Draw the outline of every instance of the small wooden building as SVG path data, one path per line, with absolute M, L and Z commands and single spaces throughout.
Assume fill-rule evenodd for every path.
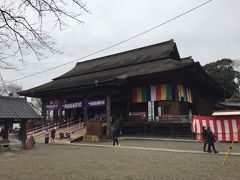
M 20 123 L 22 134 L 22 142 L 25 143 L 26 137 L 26 130 L 27 122 L 37 121 L 38 120 L 42 120 L 42 117 L 37 114 L 24 98 L 20 98 L 5 96 L 0 96 L 0 125 L 3 126 L 3 130 L 2 137 L 3 140 L 8 140 L 9 130 L 12 126 L 13 128 L 13 123 Z
M 165 42 L 99 58 L 77 63 L 73 69 L 61 76 L 55 78 L 50 82 L 42 85 L 19 93 L 20 95 L 41 98 L 42 102 L 42 113 L 45 120 L 49 121 L 53 120 L 60 121 L 67 119 L 71 119 L 83 121 L 91 119 L 106 120 L 107 128 L 107 134 L 110 135 L 110 127 L 113 122 L 118 122 L 121 126 L 123 134 L 127 135 L 131 134 L 150 135 L 187 135 L 191 134 L 191 115 L 209 115 L 213 112 L 216 101 L 224 96 L 223 89 L 204 71 L 199 62 L 195 62 L 191 57 L 181 58 L 177 49 L 176 43 L 172 40 Z

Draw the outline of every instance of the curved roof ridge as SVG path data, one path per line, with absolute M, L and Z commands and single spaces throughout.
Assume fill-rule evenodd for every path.
M 164 42 L 143 47 L 110 55 L 85 61 L 77 63 L 73 69 L 62 75 L 53 79 L 53 80 L 65 78 L 93 72 L 96 72 L 108 69 L 110 69 L 118 67 L 141 63 L 154 60 L 160 60 L 162 59 L 171 57 L 176 60 L 181 60 L 177 49 L 176 44 L 173 40 L 169 40 Z
M 138 51 L 144 49 L 150 48 L 155 46 L 159 46 L 160 45 L 173 43 L 175 44 L 174 40 L 172 39 L 170 40 L 159 43 L 154 44 L 146 46 L 133 49 L 125 51 L 120 52 L 113 54 L 108 55 L 96 58 L 87 60 L 85 61 L 78 62 L 77 61 L 76 66 L 81 64 L 88 63 L 90 61 L 95 61 L 105 58 L 117 56 L 123 54 L 125 54 L 131 52 Z

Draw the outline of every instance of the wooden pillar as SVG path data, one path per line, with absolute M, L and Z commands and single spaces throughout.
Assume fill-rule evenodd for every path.
M 87 97 L 84 97 L 83 102 L 83 121 L 87 121 L 88 119 L 88 115 L 87 102 Z
M 176 115 L 180 115 L 180 108 L 179 110 L 180 106 L 180 105 L 178 97 L 178 95 L 179 97 L 178 92 L 176 87 L 175 94 L 175 113 Z
M 127 94 L 126 104 L 127 118 L 129 115 L 131 102 L 131 94 L 129 92 L 131 92 L 130 89 Z
M 111 132 L 111 117 L 112 119 L 111 114 L 111 96 L 109 93 L 106 97 L 106 111 L 107 121 L 106 134 L 108 138 L 110 138 L 112 133 Z
M 20 135 L 20 139 L 22 143 L 23 147 L 25 147 L 27 137 L 26 130 L 26 123 L 27 121 L 26 120 L 22 120 L 20 124 L 21 126 L 20 132 L 21 130 Z
M 11 121 L 6 119 L 4 122 L 4 126 L 3 135 L 3 139 L 8 139 L 9 131 L 9 126 L 10 122 L 8 121 Z
M 41 98 L 42 104 L 42 113 L 44 125 L 47 121 L 47 113 L 46 110 L 47 112 L 46 107 L 46 100 L 42 99 Z
M 63 110 L 62 106 L 63 100 L 59 100 L 59 104 L 58 115 L 58 122 L 62 122 L 63 121 L 62 110 Z

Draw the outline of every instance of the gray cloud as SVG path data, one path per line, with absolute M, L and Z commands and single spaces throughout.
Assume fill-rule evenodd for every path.
M 100 0 L 90 0 L 86 3 L 92 14 L 82 16 L 83 21 L 85 21 L 85 25 L 78 25 L 70 21 L 69 23 L 70 27 L 64 31 L 52 30 L 52 26 L 45 24 L 49 33 L 55 38 L 57 45 L 64 53 L 60 55 L 56 55 L 48 54 L 49 58 L 45 59 L 40 62 L 29 56 L 26 65 L 19 65 L 25 70 L 21 71 L 26 75 L 59 65 L 79 58 L 88 54 L 104 48 L 110 45 L 121 41 L 157 25 L 205 1 L 181 0 L 164 1 L 162 0 L 133 0 L 129 1 L 125 0 Z M 89 59 L 115 53 L 165 41 L 170 39 L 174 39 L 178 46 L 179 52 L 182 57 L 191 56 L 203 65 L 209 62 L 218 60 L 225 57 L 235 59 L 240 59 L 239 49 L 240 47 L 240 24 L 238 20 L 240 17 L 240 0 L 215 0 L 205 6 L 155 30 L 135 39 L 94 56 L 85 59 Z M 75 62 L 64 67 L 33 77 L 19 81 L 18 84 L 22 84 L 25 89 L 48 82 L 53 78 L 59 76 L 75 66 Z M 10 80 L 22 77 L 20 73 L 12 71 L 4 72 L 4 76 L 6 80 Z

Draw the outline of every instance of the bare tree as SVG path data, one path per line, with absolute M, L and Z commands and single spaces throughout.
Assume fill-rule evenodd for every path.
M 42 104 L 41 99 L 37 98 L 35 98 L 31 97 L 31 101 L 29 103 L 40 116 L 42 112 Z
M 88 12 L 85 3 L 82 2 L 82 0 L 1 0 L 0 5 L 0 69 L 13 69 L 15 68 L 12 61 L 17 59 L 23 61 L 25 56 L 33 52 L 38 60 L 44 57 L 44 53 L 46 50 L 54 53 L 58 51 L 54 46 L 54 42 L 50 36 L 45 32 L 43 31 L 43 27 L 44 17 L 52 17 L 53 21 L 53 27 L 57 27 L 61 29 L 65 26 L 67 26 L 66 22 L 68 18 L 82 24 L 82 22 L 79 17 L 83 12 Z M 73 7 L 74 11 L 70 11 Z M 11 59 L 11 62 L 8 60 Z
M 2 86 L 0 86 L 0 95 L 5 96 L 11 96 L 18 97 L 19 95 L 18 96 L 17 92 L 22 91 L 22 86 L 13 83 L 5 84 L 2 78 L 1 73 L 0 75 L 0 79 L 3 83 L 2 82 Z

